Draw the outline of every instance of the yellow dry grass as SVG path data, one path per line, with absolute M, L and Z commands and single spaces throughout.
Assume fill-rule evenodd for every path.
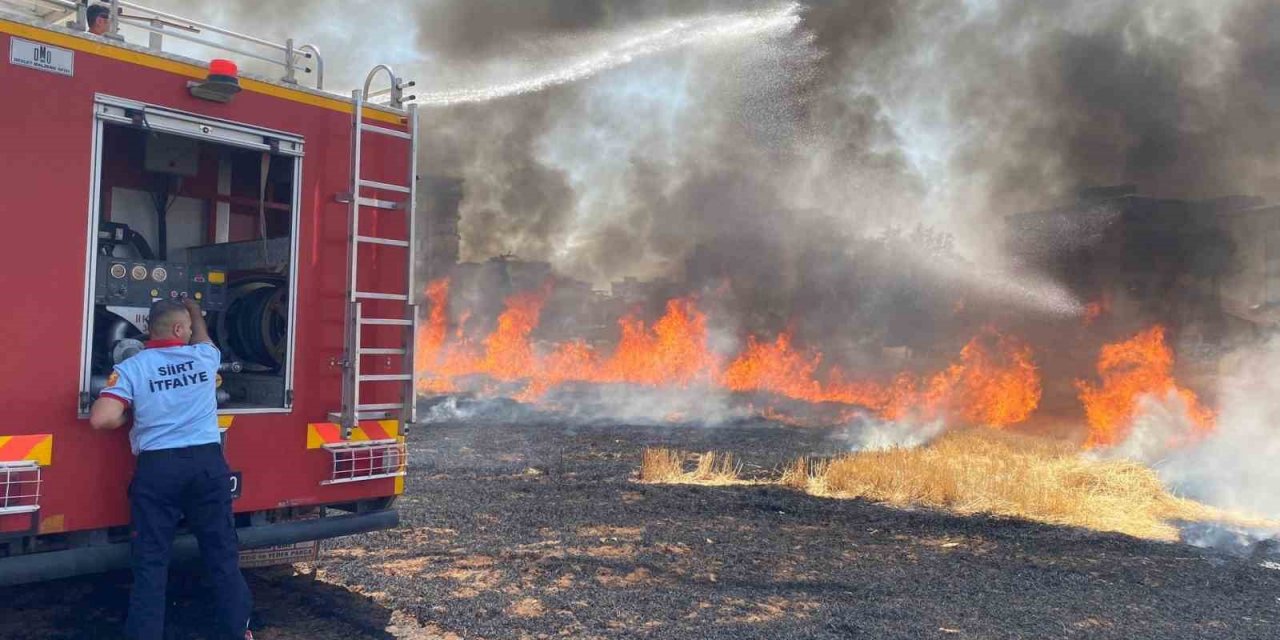
M 985 430 L 951 432 L 926 447 L 855 453 L 828 460 L 799 459 L 785 468 L 776 483 L 818 496 L 837 498 L 862 498 L 898 506 L 920 506 L 940 508 L 963 514 L 983 513 L 1126 534 L 1156 540 L 1177 540 L 1178 531 L 1171 521 L 1225 521 L 1255 525 L 1260 523 L 1170 494 L 1152 470 L 1134 462 L 1088 459 L 1072 444 Z M 666 451 L 654 457 L 655 464 L 681 460 L 681 453 Z M 653 482 L 683 482 L 678 475 L 653 476 Z
M 675 484 L 695 484 L 719 486 L 746 483 L 738 477 L 742 468 L 731 453 L 708 452 L 700 454 L 690 454 L 680 451 L 663 448 L 648 448 L 643 451 L 639 477 L 641 482 Z M 685 461 L 692 457 L 696 463 L 691 471 L 685 471 Z

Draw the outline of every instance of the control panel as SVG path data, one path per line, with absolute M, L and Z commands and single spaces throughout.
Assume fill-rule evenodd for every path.
M 225 268 L 158 261 L 132 260 L 104 257 L 99 259 L 95 291 L 95 303 L 102 305 L 146 308 L 159 299 L 178 299 L 191 296 L 207 311 L 222 311 L 226 303 L 226 272 Z

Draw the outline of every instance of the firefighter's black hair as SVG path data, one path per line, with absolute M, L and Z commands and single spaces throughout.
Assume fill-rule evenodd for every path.
M 90 25 L 100 17 L 105 18 L 109 18 L 110 14 L 110 10 L 107 6 L 99 4 L 95 4 L 88 7 L 86 14 L 87 23 Z

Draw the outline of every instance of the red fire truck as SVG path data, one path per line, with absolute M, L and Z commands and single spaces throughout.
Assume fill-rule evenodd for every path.
M 0 1 L 0 127 L 0 208 L 16 235 L 0 254 L 0 290 L 9 300 L 0 339 L 0 391 L 8 408 L 0 427 L 0 586 L 127 567 L 129 514 L 126 491 L 134 466 L 125 431 L 95 432 L 86 413 L 115 364 L 139 352 L 146 337 L 146 310 L 156 299 L 194 297 L 202 304 L 223 359 L 217 390 L 225 453 L 234 472 L 235 517 L 247 565 L 296 560 L 314 553 L 316 540 L 397 526 L 393 503 L 404 487 L 406 426 L 414 422 L 413 364 L 417 115 L 404 81 L 383 65 L 372 70 L 362 89 L 343 95 L 324 92 L 321 54 L 314 46 L 275 43 L 122 1 L 111 1 L 110 28 L 102 36 L 88 32 L 86 0 Z M 209 62 L 167 52 L 175 42 L 185 47 L 217 47 Z M 183 534 L 175 546 L 175 562 L 196 555 L 194 540 Z M 280 73 L 240 74 L 238 64 L 252 63 Z

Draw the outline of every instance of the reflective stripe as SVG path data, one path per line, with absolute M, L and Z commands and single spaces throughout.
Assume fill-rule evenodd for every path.
M 354 442 L 388 440 L 394 440 L 400 438 L 400 421 L 392 419 L 376 421 L 362 421 L 352 430 L 351 436 L 346 442 Z M 342 443 L 341 428 L 337 423 L 308 423 L 307 442 L 307 449 L 320 449 L 326 444 Z
M 51 466 L 51 460 L 53 436 L 49 434 L 40 434 L 37 435 L 0 436 L 0 462 L 33 461 L 42 466 Z

